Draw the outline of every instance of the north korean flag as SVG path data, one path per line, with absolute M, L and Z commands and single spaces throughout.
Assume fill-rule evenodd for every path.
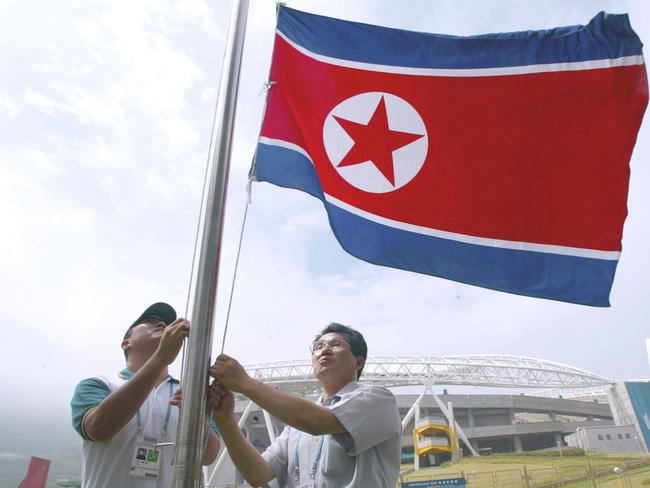
M 647 81 L 641 43 L 625 15 L 598 14 L 589 24 L 547 30 L 460 37 L 406 31 L 344 21 L 297 11 L 280 6 L 266 109 L 252 173 L 254 179 L 307 192 L 323 201 L 334 233 L 345 250 L 368 262 L 422 273 L 505 292 L 606 307 L 620 253 L 629 178 L 629 162 L 648 98 Z

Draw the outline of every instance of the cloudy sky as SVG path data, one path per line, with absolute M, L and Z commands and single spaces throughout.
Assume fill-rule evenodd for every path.
M 116 371 L 124 366 L 119 344 L 125 329 L 150 302 L 166 300 L 184 315 L 199 206 L 231 2 L 212 0 L 59 0 L 0 0 L 0 297 L 0 314 L 5 348 L 0 360 L 4 374 L 0 426 L 20 428 L 15 413 L 48 412 L 48 423 L 67 427 L 68 403 L 76 382 L 93 374 Z M 370 355 L 510 354 L 537 357 L 572 365 L 614 378 L 641 378 L 649 375 L 645 345 L 650 307 L 647 278 L 650 274 L 649 237 L 650 129 L 645 121 L 634 152 L 622 256 L 611 296 L 612 308 L 602 309 L 519 297 L 367 264 L 345 254 L 331 234 L 321 202 L 304 194 L 259 183 L 254 185 L 225 351 L 246 363 L 307 358 L 309 341 L 317 329 L 334 320 L 361 328 L 370 343 Z M 507 1 L 420 0 L 294 1 L 289 6 L 325 15 L 407 29 L 461 35 L 542 28 L 585 23 L 599 11 L 630 14 L 632 25 L 642 39 L 650 39 L 650 6 L 645 0 Z M 275 4 L 270 0 L 251 0 L 229 189 L 214 347 L 219 349 L 241 220 L 246 200 L 246 176 L 255 145 L 264 100 L 260 93 L 268 72 L 274 29 Z M 172 369 L 180 372 L 180 359 Z

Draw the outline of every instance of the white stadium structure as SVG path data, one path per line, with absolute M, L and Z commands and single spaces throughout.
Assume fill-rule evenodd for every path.
M 611 398 L 620 382 L 567 365 L 534 358 L 500 355 L 470 355 L 464 356 L 414 357 L 368 357 L 360 382 L 390 388 L 396 395 L 403 426 L 402 459 L 404 463 L 414 463 L 414 444 L 419 455 L 415 457 L 417 463 L 435 464 L 454 455 L 480 455 L 498 452 L 519 452 L 566 445 L 567 438 L 586 429 L 616 428 L 618 415 L 609 405 L 625 403 L 619 398 Z M 315 399 L 319 393 L 319 385 L 313 374 L 310 359 L 247 365 L 246 369 L 251 376 L 284 391 Z M 249 440 L 261 451 L 280 433 L 284 425 L 248 400 L 242 397 L 237 400 L 236 409 L 240 426 Z M 225 452 L 206 473 L 209 485 L 232 483 L 239 476 Z M 647 451 L 641 435 L 631 437 L 627 434 L 632 450 Z M 483 389 L 457 388 L 478 392 L 470 394 L 448 394 L 446 386 L 479 387 Z M 495 388 L 503 388 L 495 394 Z

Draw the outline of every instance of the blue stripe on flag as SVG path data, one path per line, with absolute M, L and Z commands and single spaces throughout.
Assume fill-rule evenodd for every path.
M 618 261 L 587 258 L 548 253 L 507 249 L 466 243 L 420 234 L 383 225 L 366 219 L 335 206 L 326 201 L 312 163 L 302 153 L 286 148 L 260 143 L 258 147 L 255 168 L 255 179 L 281 186 L 301 190 L 323 201 L 333 230 L 342 247 L 351 254 L 370 263 L 397 268 L 515 294 L 604 307 L 609 306 L 609 294 Z
M 311 161 L 299 152 L 278 146 L 260 143 L 257 148 L 256 161 L 254 168 L 254 180 L 259 181 L 265 181 L 283 187 L 301 190 L 317 198 L 324 200 L 322 189 L 318 177 Z
M 520 66 L 524 65 L 573 62 L 616 58 L 642 54 L 642 43 L 630 26 L 627 14 L 607 14 L 601 11 L 585 26 L 580 25 L 544 30 L 481 35 L 464 37 L 416 32 L 389 28 L 331 18 L 281 7 L 277 28 L 293 42 L 315 53 L 339 59 L 376 64 L 417 68 L 468 69 Z
M 332 228 L 343 248 L 352 255 L 372 263 L 431 275 L 464 283 L 516 294 L 602 307 L 609 307 L 609 294 L 614 277 L 617 261 L 586 258 L 538 252 L 515 250 L 471 244 L 401 230 L 373 222 L 325 202 Z

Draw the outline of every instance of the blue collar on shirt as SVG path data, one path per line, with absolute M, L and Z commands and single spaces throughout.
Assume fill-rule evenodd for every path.
M 118 375 L 121 379 L 125 379 L 126 380 L 131 379 L 131 378 L 135 373 L 131 371 L 127 368 L 125 368 L 118 373 Z
M 125 368 L 118 373 L 118 376 L 122 379 L 127 380 L 131 379 L 134 375 L 135 373 L 131 371 L 127 368 Z M 167 379 L 172 381 L 174 383 L 179 383 L 179 381 L 174 378 L 170 375 L 169 374 Z

